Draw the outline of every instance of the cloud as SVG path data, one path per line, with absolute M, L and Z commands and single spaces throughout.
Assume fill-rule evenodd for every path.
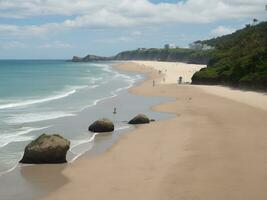
M 1 50 L 2 49 L 7 49 L 5 50 L 10 49 L 22 49 L 27 47 L 28 46 L 24 43 L 19 41 L 11 41 L 9 42 L 5 42 L 0 45 Z
M 218 27 L 212 30 L 211 33 L 212 36 L 220 36 L 230 34 L 236 31 L 236 29 L 229 27 L 222 26 L 218 26 Z
M 56 41 L 54 42 L 40 45 L 39 48 L 54 49 L 59 49 L 72 48 L 73 46 L 67 43 L 65 43 L 58 41 Z
M 154 4 L 147 0 L 58 0 L 0 0 L 0 18 L 25 18 L 29 19 L 41 16 L 62 16 L 66 19 L 62 22 L 58 22 L 35 25 L 20 25 L 0 24 L 0 34 L 9 34 L 19 36 L 39 36 L 54 32 L 65 30 L 81 28 L 93 29 L 102 28 L 124 28 L 146 26 L 161 26 L 166 24 L 185 23 L 208 23 L 228 19 L 238 19 L 260 17 L 266 14 L 265 8 L 266 0 L 197 0 L 178 1 L 178 3 L 162 3 Z
M 48 24 L 38 25 L 27 25 L 23 26 L 15 25 L 4 24 L 0 24 L 0 34 L 4 34 L 14 36 L 41 36 L 46 34 L 49 33 L 51 34 L 51 32 L 59 30 L 63 28 L 64 27 L 59 24 L 53 23 L 46 23 Z

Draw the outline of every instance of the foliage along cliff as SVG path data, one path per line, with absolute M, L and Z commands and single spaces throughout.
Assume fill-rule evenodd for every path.
M 207 50 L 206 51 L 198 50 L 193 50 L 184 48 L 166 49 L 160 49 L 153 48 L 149 49 L 146 49 L 129 51 L 125 51 L 118 54 L 114 57 L 117 60 L 147 60 L 168 61 L 174 61 L 190 63 L 199 64 L 207 64 L 211 56 L 211 51 Z
M 147 60 L 168 61 L 174 61 L 191 63 L 198 64 L 207 64 L 209 60 L 211 57 L 211 50 L 193 50 L 184 48 L 166 49 L 160 49 L 152 48 L 150 49 L 146 49 L 127 51 L 122 52 L 112 57 L 103 57 L 91 55 L 87 55 L 87 56 L 82 58 L 80 57 L 74 56 L 72 60 L 72 62 L 88 62 L 114 60 Z
M 192 81 L 193 84 L 220 84 L 249 89 L 254 89 L 267 90 L 267 22 L 263 22 L 259 24 L 251 26 L 246 26 L 246 28 L 236 31 L 235 33 L 209 40 L 203 41 L 201 43 L 215 47 L 212 58 L 208 63 L 208 67 L 194 74 Z

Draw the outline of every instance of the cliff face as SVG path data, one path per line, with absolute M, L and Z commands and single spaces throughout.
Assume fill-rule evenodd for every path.
M 104 57 L 93 55 L 88 55 L 86 56 L 82 58 L 83 57 L 73 56 L 73 57 L 71 61 L 74 62 L 89 62 L 102 61 L 106 61 L 111 60 L 114 58 L 112 57 Z
M 78 57 L 74 56 L 72 60 L 74 62 L 83 62 L 98 61 L 119 60 L 154 60 L 161 61 L 178 62 L 182 62 L 198 64 L 207 64 L 211 57 L 211 51 L 198 51 L 182 48 L 177 48 L 175 49 L 149 49 L 141 50 L 125 51 L 120 53 L 113 57 L 101 57 L 97 56 L 89 55 L 83 58 Z
M 82 62 L 83 58 L 77 56 L 73 56 L 72 60 L 70 61 L 75 62 Z
M 196 51 L 188 49 L 177 48 L 175 49 L 150 49 L 142 50 L 128 51 L 122 52 L 115 56 L 116 60 L 155 60 L 159 61 L 180 62 L 192 63 L 197 64 L 207 64 L 210 58 L 210 52 L 206 51 Z

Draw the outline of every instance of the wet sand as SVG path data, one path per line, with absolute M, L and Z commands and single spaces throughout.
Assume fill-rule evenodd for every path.
M 79 135 L 84 134 L 84 138 L 88 137 L 88 141 L 90 141 L 91 135 L 88 131 L 88 125 L 98 118 L 105 117 L 110 118 L 116 125 L 116 131 L 112 134 L 108 133 L 99 135 L 91 142 L 85 142 L 72 148 L 68 153 L 67 157 L 68 161 L 72 161 L 80 154 L 84 153 L 83 157 L 88 157 L 92 155 L 97 155 L 101 154 L 111 147 L 124 134 L 133 129 L 133 127 L 127 128 L 130 126 L 123 120 L 127 120 L 140 112 L 144 112 L 155 119 L 164 119 L 174 117 L 173 115 L 162 113 L 154 112 L 149 109 L 152 105 L 156 105 L 160 103 L 167 102 L 170 98 L 153 98 L 134 95 L 125 90 L 121 92 L 118 96 L 98 103 L 98 105 L 87 109 L 80 113 L 76 116 L 57 119 L 53 120 L 54 126 L 45 131 L 48 133 L 61 133 L 66 134 L 66 138 L 70 139 L 69 136 L 75 136 L 76 132 Z M 68 164 L 60 165 L 40 165 L 22 166 L 20 165 L 8 173 L 4 174 L 0 174 L 0 200 L 13 200 L 19 198 L 21 200 L 28 200 L 39 199 L 56 190 L 68 182 L 68 178 L 62 175 L 62 171 L 65 167 L 69 167 L 72 163 Z M 28 144 L 28 140 L 23 143 L 12 143 L 9 147 L 21 145 L 21 150 Z M 118 108 L 118 112 L 116 116 L 112 114 L 114 105 Z M 40 126 L 45 125 L 45 123 L 51 124 L 51 122 L 40 122 Z M 43 133 L 43 131 L 31 134 L 39 135 Z
M 165 84 L 157 84 L 153 87 L 152 80 L 160 81 L 157 72 L 150 68 L 132 63 L 126 63 L 119 67 L 125 70 L 130 70 L 148 73 L 151 78 L 139 86 L 131 89 L 135 94 L 142 95 L 175 97 L 175 101 L 155 106 L 153 110 L 175 113 L 177 117 L 173 119 L 159 121 L 145 125 L 138 126 L 131 133 L 123 135 L 107 152 L 97 156 L 83 157 L 62 171 L 62 175 L 68 180 L 66 184 L 43 199 L 52 200 L 80 199 L 115 200 L 158 199 L 162 200 L 177 199 L 191 200 L 195 199 L 202 200 L 236 200 L 267 199 L 267 173 L 266 169 L 267 165 L 267 142 L 266 127 L 267 115 L 266 110 L 207 92 L 201 88 L 189 85 Z

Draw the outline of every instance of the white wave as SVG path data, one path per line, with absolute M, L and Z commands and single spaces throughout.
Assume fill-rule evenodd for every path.
M 129 85 L 119 88 L 117 88 L 117 89 L 110 92 L 110 96 L 108 96 L 94 100 L 92 103 L 84 107 L 80 110 L 78 111 L 80 112 L 90 107 L 96 106 L 99 103 L 105 100 L 113 98 L 119 95 L 118 94 L 118 93 L 124 90 L 126 90 L 132 87 L 136 81 L 142 78 L 142 77 L 138 75 L 134 76 L 137 78 L 132 78 L 129 76 L 118 73 L 119 74 L 123 76 L 120 76 L 126 78 L 126 76 L 129 80 L 126 79 L 126 81 L 128 84 Z
M 112 66 L 108 64 L 95 63 L 91 63 L 90 65 L 96 67 L 97 67 L 103 70 L 103 71 L 110 72 L 115 72 L 112 70 Z M 91 71 L 89 70 L 86 72 L 91 73 Z
M 103 80 L 103 77 L 99 77 L 97 78 L 91 77 L 90 80 L 91 83 L 94 84 L 98 82 L 99 81 Z
M 93 63 L 89 64 L 92 66 L 101 67 L 107 67 L 108 66 L 109 68 L 109 65 L 107 64 Z
M 90 89 L 93 89 L 99 87 L 101 85 L 92 85 L 87 87 Z
M 14 108 L 19 107 L 23 107 L 35 104 L 44 103 L 50 101 L 61 99 L 69 96 L 77 92 L 77 90 L 85 88 L 89 86 L 78 86 L 76 87 L 70 91 L 66 92 L 65 93 L 56 95 L 41 99 L 33 99 L 21 101 L 20 102 L 4 104 L 0 105 L 0 110 L 3 109 Z
M 21 160 L 22 156 L 23 156 L 23 152 L 11 152 L 13 153 L 9 153 L 1 154 L 0 159 L 1 160 L 1 164 L 3 163 L 5 167 L 4 169 L 1 169 L 0 173 L 0 177 L 1 176 L 10 172 L 14 170 L 19 165 L 18 161 Z M 1 167 L 3 167 L 2 164 Z
M 133 79 L 129 76 L 124 74 L 122 74 L 117 72 L 115 76 L 113 77 L 114 79 L 119 78 Z
M 75 116 L 75 114 L 62 112 L 49 112 L 45 113 L 35 113 L 21 114 L 19 115 L 17 114 L 11 117 L 8 117 L 5 121 L 6 123 L 11 124 L 18 124 L 34 122 L 44 121 L 54 119 L 65 117 Z
M 70 152 L 71 152 L 75 155 L 70 162 L 71 163 L 72 163 L 76 160 L 82 155 L 86 152 L 90 150 L 93 146 L 91 145 L 87 146 L 87 147 L 82 149 L 76 150 L 74 149 L 76 148 L 82 145 L 82 144 L 89 143 L 93 142 L 95 139 L 96 135 L 98 135 L 98 133 L 94 133 L 96 134 L 93 134 L 93 136 L 87 139 L 79 140 L 73 140 L 71 141 L 71 145 Z
M 4 176 L 3 175 L 13 171 L 15 169 L 17 169 L 15 168 L 19 165 L 18 164 L 17 162 L 14 166 L 9 169 L 5 170 L 6 171 L 1 171 L 0 174 L 0 176 Z
M 132 76 L 127 75 L 117 72 L 116 71 L 115 77 L 114 75 L 113 79 L 119 79 L 123 78 L 124 80 L 125 81 L 129 83 L 133 83 L 132 84 L 136 82 L 141 79 L 142 79 L 142 76 L 140 75 L 136 75 L 132 77 Z
M 104 79 L 102 78 L 104 77 L 97 77 L 99 78 L 93 77 L 89 77 L 91 76 L 87 77 L 83 77 L 80 79 L 87 80 L 88 80 L 90 84 L 95 84 Z
M 9 144 L 9 143 L 16 142 L 28 141 L 33 139 L 33 137 L 31 136 L 24 136 L 32 131 L 43 130 L 49 127 L 45 127 L 37 128 L 26 127 L 22 127 L 21 129 L 16 131 L 12 133 L 4 133 L 0 135 L 0 148 L 1 148 Z
M 124 126 L 116 128 L 115 131 L 117 131 L 127 129 L 133 126 L 127 125 L 129 126 Z
M 90 104 L 85 106 L 78 111 L 79 112 L 80 112 L 90 107 L 96 106 L 98 103 L 103 101 L 109 99 L 116 97 L 117 95 L 112 93 L 111 91 L 111 96 L 109 96 L 101 98 L 95 100 Z
M 75 155 L 70 162 L 71 163 L 72 163 L 78 159 L 81 156 L 85 153 L 92 149 L 93 145 L 94 144 L 89 144 L 92 143 L 95 139 L 95 137 L 100 133 L 94 133 L 93 136 L 87 139 L 79 140 L 72 140 L 71 143 L 72 144 L 70 149 L 70 153 L 71 152 Z M 131 127 L 132 126 L 123 126 L 115 129 L 115 131 L 117 131 L 127 129 Z M 88 143 L 90 143 L 84 148 L 75 150 L 75 148 L 77 148 L 82 145 Z
M 92 65 L 98 67 L 100 67 L 103 71 L 108 72 L 114 72 L 114 70 L 112 70 L 112 67 L 110 65 L 106 64 L 93 63 Z

